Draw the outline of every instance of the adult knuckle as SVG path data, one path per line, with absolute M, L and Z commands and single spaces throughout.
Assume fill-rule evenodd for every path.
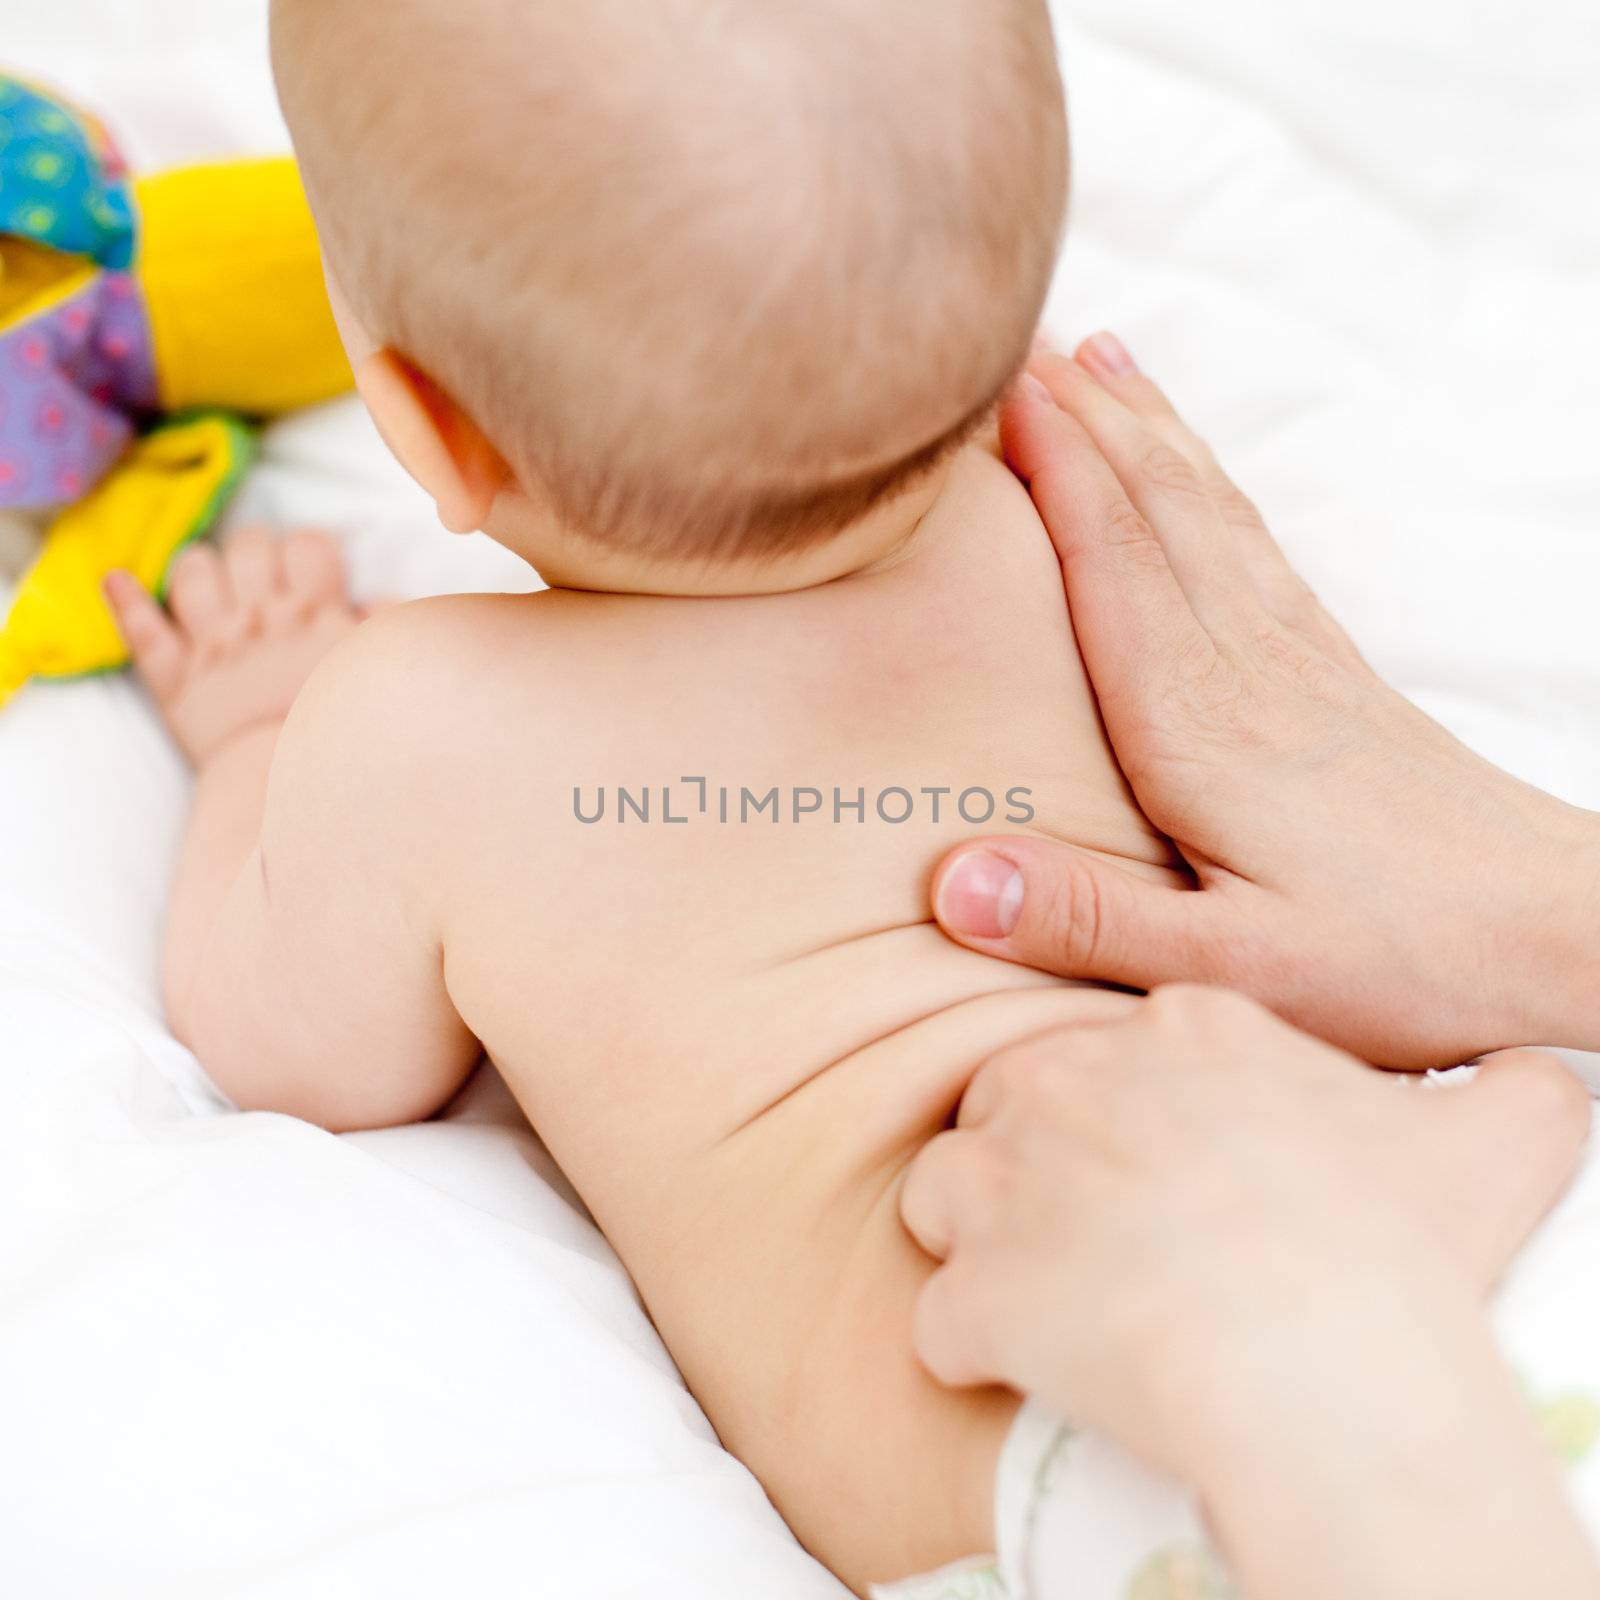
M 1170 493 L 1197 496 L 1205 491 L 1196 467 L 1186 454 L 1169 442 L 1158 440 L 1148 445 L 1140 456 L 1138 466 L 1141 478 L 1153 488 Z
M 1275 619 L 1264 624 L 1251 640 L 1251 647 L 1257 659 L 1267 664 L 1281 681 L 1286 680 L 1309 698 L 1323 704 L 1331 704 L 1337 701 L 1344 676 L 1332 658 L 1315 642 L 1312 630 L 1292 625 L 1296 616 L 1303 622 L 1311 619 L 1319 609 L 1313 600 L 1297 613 L 1291 610 L 1289 626 Z
M 1298 672 L 1309 652 L 1304 640 L 1287 629 L 1277 617 L 1264 615 L 1248 637 L 1250 647 L 1255 656 L 1279 666 Z
M 1217 1031 L 1253 1021 L 1261 1011 L 1253 1001 L 1235 991 L 1214 985 L 1195 983 L 1175 983 L 1158 987 L 1150 996 L 1150 1006 L 1159 1019 L 1188 1031 Z
M 1214 493 L 1213 498 L 1225 520 L 1237 526 L 1265 530 L 1266 523 L 1255 501 L 1230 480 L 1222 477 Z
M 946 1264 L 926 1282 L 913 1308 L 912 1341 L 915 1352 L 931 1373 L 942 1382 L 954 1385 L 975 1381 L 986 1374 L 988 1342 L 984 1316 L 985 1296 L 980 1274 L 964 1262 Z
M 1180 680 L 1195 689 L 1211 686 L 1224 677 L 1231 681 L 1234 675 L 1229 664 L 1206 634 L 1188 636 L 1176 656 L 1175 663 Z
M 1000 1081 L 1008 1097 L 1037 1099 L 1049 1092 L 1054 1068 L 1052 1047 L 1047 1039 L 1028 1040 L 1011 1048 L 998 1063 Z
M 1190 983 L 1170 983 L 1153 988 L 1146 999 L 1145 1012 L 1147 1019 L 1160 1024 L 1185 1022 L 1192 1017 L 1203 1002 L 1201 997 L 1207 992 L 1204 986 Z
M 1023 1041 L 1004 1052 L 993 1064 L 1005 1099 L 1012 1104 L 1023 1103 L 1033 1115 L 1044 1107 L 1058 1102 L 1064 1095 L 1066 1079 L 1065 1067 L 1071 1042 L 1054 1032 Z
M 899 1195 L 899 1216 L 911 1236 L 931 1255 L 943 1258 L 955 1248 L 958 1237 L 970 1233 L 974 1225 L 988 1210 L 984 1203 L 988 1194 L 982 1160 L 969 1151 L 970 1135 L 946 1134 L 931 1142 L 905 1172 Z
M 1123 500 L 1104 510 L 1101 522 L 1101 536 L 1105 544 L 1116 549 L 1131 559 L 1153 559 L 1162 557 L 1159 542 L 1148 522 L 1131 502 Z
M 1562 1126 L 1588 1120 L 1592 1105 L 1589 1093 L 1572 1072 L 1556 1057 L 1540 1052 L 1531 1052 L 1518 1059 L 1520 1075 L 1519 1091 L 1525 1114 L 1546 1125 Z
M 936 1136 L 923 1147 L 906 1171 L 901 1188 L 902 1215 L 920 1214 L 926 1210 L 932 1200 L 943 1188 L 947 1179 L 947 1170 L 954 1135 L 947 1131 Z
M 1238 741 L 1248 741 L 1252 735 L 1252 707 L 1250 699 L 1250 679 L 1234 656 L 1205 635 L 1187 641 L 1175 663 L 1177 683 L 1190 719 L 1196 720 Z

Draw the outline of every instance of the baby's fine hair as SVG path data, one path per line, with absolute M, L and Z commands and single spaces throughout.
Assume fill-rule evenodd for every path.
M 519 478 L 590 538 L 674 556 L 717 557 L 796 549 L 839 530 L 950 451 L 985 417 L 1026 356 L 1057 256 L 1067 177 L 1065 114 L 1046 0 L 273 0 L 274 65 L 332 275 L 369 334 L 407 359 L 472 418 Z

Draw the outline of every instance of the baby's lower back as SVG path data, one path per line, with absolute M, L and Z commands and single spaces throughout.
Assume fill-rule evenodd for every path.
M 992 1549 L 992 1486 L 995 1463 L 1018 1402 L 1008 1392 L 943 1390 L 918 1366 L 911 1349 L 912 1304 L 934 1265 L 907 1236 L 896 1209 L 901 1175 L 916 1153 L 949 1121 L 974 1070 L 1005 1046 L 1103 1008 L 1101 990 L 1044 983 L 1037 975 L 974 955 L 968 994 L 828 1063 L 794 1091 L 683 1165 L 635 1187 L 631 1202 L 601 1210 L 600 1220 L 637 1282 L 665 1341 L 725 1445 L 752 1469 L 805 1546 L 857 1591 Z M 633 1151 L 635 1180 L 650 1157 Z

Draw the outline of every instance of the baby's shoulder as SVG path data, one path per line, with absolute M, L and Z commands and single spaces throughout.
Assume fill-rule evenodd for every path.
M 486 881 L 482 861 L 513 840 L 520 860 L 538 850 L 538 837 L 528 835 L 529 797 L 546 785 L 553 760 L 593 739 L 607 724 L 596 707 L 585 665 L 593 653 L 576 608 L 548 603 L 539 595 L 469 595 L 432 598 L 387 607 L 368 618 L 330 651 L 300 691 L 275 754 L 272 783 L 281 809 L 311 816 L 337 815 L 362 832 L 394 870 L 414 880 L 424 901 L 439 893 L 441 885 Z
M 415 660 L 418 666 L 436 671 L 448 659 L 460 659 L 463 651 L 471 655 L 481 648 L 493 651 L 512 635 L 527 640 L 555 624 L 560 607 L 549 603 L 559 598 L 547 590 L 526 594 L 494 593 L 447 594 L 389 604 L 374 612 L 358 631 L 369 652 L 396 651 Z
M 304 687 L 291 715 L 301 740 L 321 747 L 328 759 L 385 769 L 392 775 L 424 768 L 463 775 L 483 755 L 505 745 L 507 728 L 515 728 L 523 741 L 560 736 L 560 723 L 574 711 L 570 693 L 553 691 L 574 681 L 572 665 L 583 640 L 560 605 L 539 604 L 555 596 L 539 595 L 452 595 L 405 602 L 380 609 L 331 650 Z
M 458 717 L 466 702 L 483 702 L 523 685 L 528 669 L 572 650 L 579 641 L 557 596 L 543 591 L 531 594 L 464 594 L 437 596 L 389 605 L 372 614 L 336 651 L 329 667 L 350 687 L 364 686 L 372 693 L 395 702 L 396 714 Z

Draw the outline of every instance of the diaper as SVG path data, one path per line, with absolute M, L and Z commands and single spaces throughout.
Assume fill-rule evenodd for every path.
M 1236 1592 L 1209 1543 L 1195 1498 L 1174 1482 L 1148 1470 L 1106 1440 L 1073 1429 L 1030 1400 L 1021 1409 L 1002 1449 L 995 1482 L 995 1524 L 998 1555 L 977 1556 L 922 1576 L 871 1588 L 872 1600 L 1235 1600 Z

